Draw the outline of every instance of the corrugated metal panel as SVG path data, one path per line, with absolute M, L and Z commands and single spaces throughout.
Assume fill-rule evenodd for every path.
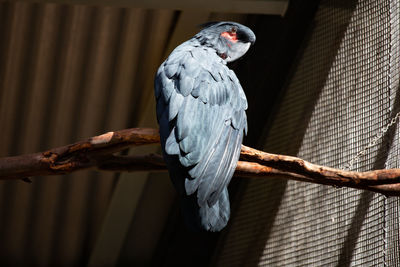
M 72 5 L 16 3 L 0 2 L 0 31 L 2 38 L 0 45 L 0 124 L 2 136 L 0 143 L 0 156 L 23 154 L 69 143 L 110 130 L 134 127 L 141 115 L 146 100 L 152 91 L 152 76 L 163 54 L 175 13 L 171 11 L 161 11 Z M 110 199 L 116 178 L 115 174 L 86 171 L 63 177 L 47 177 L 33 178 L 33 184 L 13 181 L 0 183 L 0 264 L 20 264 L 33 263 L 39 265 L 59 264 L 74 265 L 86 262 L 100 227 Z

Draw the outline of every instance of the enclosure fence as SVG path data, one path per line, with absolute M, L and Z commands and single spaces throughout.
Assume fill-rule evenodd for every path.
M 322 0 L 313 23 L 287 84 L 284 95 L 263 148 L 267 152 L 295 155 L 317 164 L 342 168 L 350 161 L 354 162 L 350 168 L 357 171 L 400 167 L 399 122 L 394 124 L 384 131 L 385 127 L 400 110 L 399 76 L 400 68 L 400 5 L 398 0 L 380 0 L 348 1 Z M 215 260 L 217 266 L 257 265 L 264 266 L 400 266 L 399 233 L 400 198 L 387 198 L 379 194 L 346 188 L 336 188 L 293 181 L 284 182 L 276 180 L 254 179 L 249 182 L 236 209 L 228 232 Z M 366 149 L 372 138 L 383 135 L 375 144 Z M 360 151 L 365 151 L 359 159 L 353 160 Z

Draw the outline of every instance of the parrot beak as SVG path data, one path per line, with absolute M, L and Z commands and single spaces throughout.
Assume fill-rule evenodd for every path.
M 243 27 L 239 33 L 239 34 L 238 38 L 244 42 L 247 43 L 248 41 L 251 45 L 255 45 L 254 44 L 256 40 L 256 37 L 252 30 L 246 27 Z
M 251 45 L 255 45 L 254 44 L 256 40 L 256 38 L 253 32 L 249 37 L 249 43 L 250 41 Z

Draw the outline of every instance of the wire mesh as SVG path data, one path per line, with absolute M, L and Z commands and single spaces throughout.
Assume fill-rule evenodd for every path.
M 400 25 L 399 0 L 381 0 L 347 1 L 324 0 L 320 3 L 308 41 L 297 63 L 295 72 L 288 84 L 287 89 L 264 147 L 269 152 L 295 155 L 315 163 L 338 168 L 349 161 L 368 145 L 373 137 L 384 127 L 399 110 L 400 104 L 399 82 L 400 46 L 399 29 Z M 216 262 L 220 266 L 254 265 L 267 266 L 400 266 L 399 241 L 399 225 L 400 201 L 396 198 L 389 198 L 373 193 L 345 188 L 336 188 L 291 181 L 287 182 L 256 179 L 248 184 Z M 352 166 L 357 171 L 399 167 L 400 139 L 398 123 L 390 127 L 383 137 Z

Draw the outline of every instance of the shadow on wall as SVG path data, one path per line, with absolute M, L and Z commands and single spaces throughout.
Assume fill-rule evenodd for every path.
M 256 82 L 254 89 L 250 94 L 246 91 L 249 101 L 249 136 L 254 140 L 258 140 L 258 147 L 272 153 L 296 155 L 299 150 L 313 111 L 320 94 L 326 83 L 330 71 L 354 12 L 356 4 L 343 1 L 335 1 L 335 8 L 340 8 L 342 16 L 334 19 L 325 17 L 321 9 L 331 8 L 330 1 L 325 7 L 322 2 L 318 14 L 314 19 L 314 13 L 309 11 L 308 25 L 303 25 L 305 31 L 301 32 L 299 24 L 305 23 L 304 13 L 298 11 L 303 9 L 300 2 L 293 1 L 286 15 L 286 22 L 285 32 L 272 52 L 274 60 L 264 68 L 260 68 L 260 73 L 252 73 L 253 77 L 261 77 Z M 268 180 L 256 179 L 248 182 L 246 187 L 242 189 L 241 200 L 237 200 L 232 222 L 223 242 L 220 242 L 214 261 L 217 265 L 238 265 L 255 266 L 259 264 L 270 235 L 280 204 L 283 200 L 286 188 L 286 182 L 281 180 Z M 269 26 L 259 21 L 255 30 L 258 44 L 271 41 L 260 33 Z M 303 96 L 302 101 L 292 103 L 284 97 L 287 93 Z M 297 81 L 304 82 L 304 76 L 310 73 L 310 64 L 312 64 L 312 78 L 304 84 L 291 84 Z M 303 35 L 296 40 L 304 40 L 294 48 L 293 44 L 294 40 L 289 38 L 295 33 Z M 263 131 L 252 133 L 255 129 L 259 129 L 260 121 L 268 122 Z M 282 61 L 289 60 L 287 69 L 291 72 L 282 72 Z M 261 92 L 270 90 L 276 94 L 260 97 Z M 369 196 L 361 199 L 363 206 L 369 203 Z M 264 115 L 269 106 L 274 106 L 270 110 L 271 114 Z M 288 214 L 287 221 L 294 221 L 293 215 Z M 298 54 L 291 57 L 287 55 L 291 50 Z M 260 51 L 254 51 L 254 57 L 260 57 Z M 352 246 L 352 239 L 347 243 Z M 314 3 L 315 11 L 318 3 Z M 279 77 L 283 77 L 283 81 L 279 81 Z
M 288 80 L 288 85 L 283 93 L 290 93 L 291 83 L 304 75 L 307 75 L 308 68 L 307 64 L 313 64 L 312 68 L 315 72 L 312 77 L 312 79 L 302 86 L 293 85 L 293 89 L 298 91 L 291 93 L 296 94 L 301 94 L 307 96 L 302 103 L 294 103 L 298 106 L 291 111 L 292 122 L 282 126 L 278 122 L 274 121 L 272 125 L 268 125 L 269 129 L 268 134 L 266 146 L 266 150 L 276 153 L 295 155 L 299 152 L 306 131 L 313 112 L 313 108 L 316 104 L 327 80 L 328 76 L 354 12 L 356 5 L 355 1 L 335 1 L 335 5 L 332 7 L 331 1 L 321 1 L 318 12 L 313 22 L 311 23 L 296 62 Z M 276 188 L 271 194 L 262 194 L 259 196 L 263 198 L 262 203 L 258 208 L 262 210 L 268 210 L 269 216 L 265 216 L 265 221 L 257 223 L 265 227 L 255 237 L 257 246 L 248 252 L 251 252 L 244 258 L 251 259 L 255 266 L 260 260 L 263 255 L 265 247 L 270 235 L 276 214 L 279 210 L 279 206 L 272 206 L 280 203 L 284 196 L 286 182 L 276 181 L 281 184 L 280 190 Z M 349 233 L 349 237 L 342 252 L 348 251 L 355 246 L 356 236 L 355 232 L 359 233 L 361 226 L 360 220 L 366 213 L 369 204 L 372 198 L 372 194 L 365 192 L 361 198 Z M 342 17 L 335 18 L 337 21 L 325 21 L 333 17 L 325 18 L 323 10 L 327 8 L 341 8 Z M 251 186 L 255 187 L 259 187 L 261 183 L 265 186 L 265 182 L 258 180 L 253 182 Z M 343 257 L 343 263 L 350 262 L 351 256 L 351 252 L 349 257 Z M 290 103 L 283 102 L 282 109 L 285 109 Z M 294 218 L 287 218 L 288 222 L 296 219 Z M 288 213 L 288 217 L 292 215 Z
M 362 192 L 355 211 L 342 248 L 340 252 L 339 260 L 337 266 L 344 267 L 351 266 L 351 260 L 353 256 L 357 241 L 359 237 L 363 223 L 365 219 L 368 212 L 369 207 L 374 195 L 372 192 L 366 191 Z M 393 145 L 396 129 L 396 127 L 390 127 L 383 137 L 383 140 L 380 146 L 376 157 L 376 161 L 374 162 L 373 169 L 385 169 L 385 162 L 387 161 L 389 153 L 389 148 Z M 396 113 L 400 111 L 400 86 L 397 91 L 397 92 L 390 118 L 396 117 Z

